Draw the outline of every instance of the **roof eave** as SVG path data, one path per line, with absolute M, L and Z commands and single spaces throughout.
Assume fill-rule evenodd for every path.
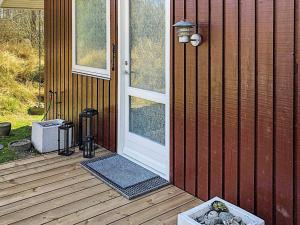
M 42 0 L 0 0 L 0 7 L 3 8 L 13 8 L 30 9 L 44 9 L 44 1 Z

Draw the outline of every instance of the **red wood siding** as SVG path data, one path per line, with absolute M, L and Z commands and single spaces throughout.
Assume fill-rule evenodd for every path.
M 48 118 L 61 118 L 78 123 L 78 115 L 85 107 L 92 107 L 98 109 L 99 113 L 98 143 L 115 152 L 116 147 L 117 103 L 117 75 L 116 71 L 111 71 L 111 80 L 109 81 L 89 77 L 76 74 L 72 74 L 72 6 L 71 8 L 72 0 L 55 0 L 51 1 L 45 1 L 46 32 L 45 36 L 46 56 L 46 74 L 45 78 L 46 84 L 45 92 L 47 97 L 47 107 L 50 103 L 49 90 L 55 92 L 55 95 L 51 102 L 51 107 Z M 117 6 L 115 0 L 111 0 L 111 43 L 116 43 L 117 39 L 117 27 L 116 12 Z
M 171 19 L 173 23 L 184 18 L 198 23 L 205 42 L 197 48 L 179 43 L 172 27 L 171 52 L 171 125 L 171 148 L 171 180 L 175 185 L 200 198 L 206 200 L 217 195 L 239 205 L 265 219 L 268 225 L 300 225 L 300 81 L 299 77 L 300 47 L 300 0 L 172 0 L 171 5 Z M 93 107 L 99 109 L 99 143 L 112 151 L 116 151 L 117 135 L 117 71 L 112 71 L 111 82 L 71 73 L 71 0 L 54 0 L 45 2 L 46 32 L 46 82 L 47 106 L 50 102 L 48 92 L 51 90 L 57 93 L 57 98 L 51 99 L 52 106 L 48 118 L 64 118 L 78 123 L 78 114 L 84 107 Z M 112 43 L 117 43 L 116 1 L 112 0 Z
M 172 143 L 171 148 L 173 164 L 171 170 L 174 184 L 204 200 L 208 199 L 217 195 L 241 206 L 265 219 L 268 225 L 299 224 L 299 151 L 299 71 L 296 66 L 299 62 L 299 1 L 289 0 L 259 0 L 217 0 L 211 1 L 175 0 L 173 4 L 173 23 L 183 18 L 198 22 L 205 41 L 199 48 L 195 49 L 189 45 L 184 46 L 178 43 L 177 38 L 173 36 L 172 63 L 172 123 Z

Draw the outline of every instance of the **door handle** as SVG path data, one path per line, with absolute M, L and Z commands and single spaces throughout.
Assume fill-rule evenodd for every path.
M 115 71 L 115 65 L 116 51 L 117 51 L 116 48 L 116 44 L 112 44 L 112 55 L 111 66 L 111 70 L 114 71 Z
M 130 68 L 128 60 L 125 60 L 124 63 L 125 67 L 124 74 L 126 75 L 130 75 Z

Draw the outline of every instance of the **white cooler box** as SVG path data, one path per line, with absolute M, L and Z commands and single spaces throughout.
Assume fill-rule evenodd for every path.
M 58 149 L 58 127 L 65 121 L 60 119 L 55 119 L 57 120 L 50 120 L 43 122 L 33 122 L 32 125 L 32 143 L 36 150 L 37 150 L 41 153 L 45 153 L 55 151 L 59 150 Z M 63 131 L 61 131 L 60 142 L 60 147 L 62 150 L 64 143 L 64 138 Z M 72 139 L 72 130 L 70 130 L 69 135 L 69 145 L 71 145 Z

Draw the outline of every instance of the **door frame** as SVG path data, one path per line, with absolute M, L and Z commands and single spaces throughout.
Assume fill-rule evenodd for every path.
M 118 16 L 117 22 L 118 21 L 118 72 L 118 126 L 117 150 L 118 154 L 122 155 L 127 158 L 136 163 L 158 174 L 164 178 L 170 181 L 170 122 L 171 124 L 170 115 L 170 92 L 171 94 L 170 85 L 170 63 L 171 51 L 170 47 L 171 37 L 171 0 L 166 0 L 166 16 L 165 20 L 166 28 L 166 35 L 165 39 L 166 43 L 165 50 L 166 51 L 165 58 L 165 68 L 166 74 L 165 79 L 166 85 L 165 114 L 166 118 L 165 129 L 165 151 L 167 152 L 166 167 L 167 169 L 162 173 L 158 171 L 153 168 L 146 165 L 133 158 L 123 154 L 124 144 L 124 139 L 125 135 L 124 128 L 126 124 L 124 124 L 125 120 L 125 113 L 123 113 L 125 106 L 126 102 L 125 98 L 126 96 L 121 93 L 125 93 L 125 87 L 124 83 L 125 75 L 125 67 L 124 63 L 126 54 L 129 50 L 126 44 L 126 39 L 121 35 L 125 32 L 128 36 L 129 29 L 128 31 L 127 26 L 123 26 L 123 23 L 129 20 L 126 16 L 125 12 L 128 10 L 129 4 L 127 4 L 130 0 L 118 0 L 118 10 L 117 14 Z M 121 51 L 125 48 L 124 52 Z

